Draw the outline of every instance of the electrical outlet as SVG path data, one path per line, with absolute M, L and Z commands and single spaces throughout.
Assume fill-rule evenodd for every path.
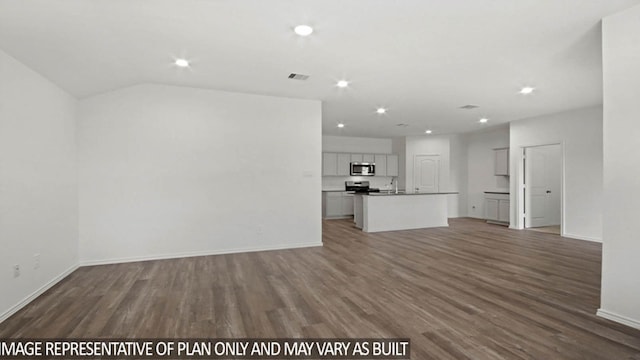
M 13 272 L 14 278 L 16 278 L 20 276 L 20 266 L 19 264 L 15 264 L 13 267 Z
M 39 269 L 40 267 L 40 255 L 41 254 L 37 253 L 35 254 L 34 255 L 34 269 Z

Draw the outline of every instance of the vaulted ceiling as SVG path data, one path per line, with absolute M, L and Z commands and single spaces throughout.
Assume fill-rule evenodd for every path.
M 323 100 L 323 134 L 384 137 L 424 134 L 425 129 L 432 129 L 434 134 L 470 131 L 518 119 L 602 103 L 601 18 L 640 3 L 634 0 L 252 0 L 0 0 L 0 48 L 79 98 L 141 83 L 156 83 L 319 100 Z M 292 29 L 301 23 L 314 27 L 314 32 L 306 37 L 297 36 Z M 190 61 L 190 68 L 179 68 L 173 63 L 179 57 Z M 533 94 L 522 95 L 517 92 L 524 86 L 535 87 Z M 290 73 L 310 75 L 307 80 L 288 79 Z M 350 82 L 347 88 L 337 88 L 336 82 L 343 79 Z M 459 109 L 467 103 L 480 106 L 471 110 Z M 376 113 L 378 106 L 389 110 L 381 115 Z M 483 116 L 490 120 L 484 125 L 477 122 Z

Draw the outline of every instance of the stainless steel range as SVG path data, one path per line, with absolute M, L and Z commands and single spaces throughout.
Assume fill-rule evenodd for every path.
M 345 181 L 345 190 L 348 192 L 361 193 L 365 193 L 378 192 L 381 191 L 377 188 L 371 188 L 370 186 L 370 182 L 368 181 Z

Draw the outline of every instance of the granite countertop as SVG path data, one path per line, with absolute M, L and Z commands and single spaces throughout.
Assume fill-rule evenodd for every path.
M 430 193 L 408 192 L 401 192 L 395 193 L 395 191 L 388 192 L 386 191 L 382 191 L 377 193 L 361 194 L 364 196 L 395 196 L 416 195 L 441 195 L 454 194 L 458 194 L 458 192 L 436 192 Z

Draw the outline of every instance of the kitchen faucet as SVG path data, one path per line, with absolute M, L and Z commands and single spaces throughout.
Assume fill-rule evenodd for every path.
M 395 192 L 397 195 L 398 191 L 397 177 L 396 179 L 396 177 L 392 177 L 391 182 L 390 186 L 391 185 L 392 187 L 395 183 Z

